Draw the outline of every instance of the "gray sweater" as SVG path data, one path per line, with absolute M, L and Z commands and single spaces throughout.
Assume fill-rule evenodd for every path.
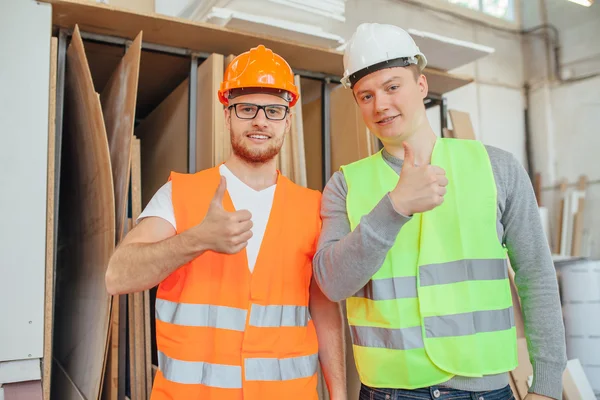
M 555 270 L 546 238 L 543 231 L 536 201 L 529 178 L 522 166 L 510 153 L 491 146 L 486 146 L 490 159 L 497 188 L 497 229 L 499 240 L 507 246 L 509 258 L 515 273 L 515 282 L 521 299 L 525 330 L 531 360 L 534 370 L 532 392 L 557 399 L 562 397 L 562 376 L 566 363 L 565 336 Z M 352 233 L 346 210 L 347 186 L 342 171 L 336 171 L 323 191 L 321 214 L 323 222 L 322 231 L 314 261 L 314 276 L 325 295 L 334 301 L 342 301 L 359 291 L 381 266 L 387 253 L 392 246 L 400 230 L 409 218 L 397 213 L 388 195 L 384 196 L 374 209 L 362 218 L 360 223 Z M 471 391 L 483 391 L 499 389 L 508 385 L 509 379 L 507 373 L 479 378 L 455 377 L 443 384 L 452 388 Z M 383 158 L 399 174 L 403 161 L 384 151 Z

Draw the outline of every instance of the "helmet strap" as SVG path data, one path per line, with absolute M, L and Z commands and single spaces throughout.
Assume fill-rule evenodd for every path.
M 382 69 L 398 67 L 406 67 L 412 64 L 418 64 L 418 61 L 416 57 L 403 57 L 390 60 L 386 60 L 364 68 L 349 76 L 350 87 L 352 88 L 359 80 L 372 73 Z
M 260 87 L 247 87 L 243 88 L 237 88 L 229 90 L 227 95 L 228 99 L 233 99 L 240 96 L 244 95 L 257 94 L 267 94 L 276 96 L 281 98 L 286 101 L 291 102 L 292 100 L 292 95 L 286 90 L 278 89 L 274 88 Z

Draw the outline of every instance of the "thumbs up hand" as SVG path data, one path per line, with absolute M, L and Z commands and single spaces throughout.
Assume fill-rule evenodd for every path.
M 405 155 L 403 164 L 397 185 L 390 193 L 390 197 L 396 210 L 400 213 L 407 216 L 428 211 L 442 204 L 448 182 L 443 169 L 437 166 L 428 165 L 420 166 L 416 166 L 414 162 L 414 154 L 412 148 L 408 143 L 404 142 L 404 149 Z
M 250 212 L 246 210 L 231 212 L 226 211 L 222 205 L 223 197 L 226 190 L 226 181 L 225 177 L 221 177 L 220 183 L 210 204 L 207 213 L 203 220 L 196 228 L 200 230 L 209 250 L 221 253 L 230 254 L 234 254 L 240 251 L 247 246 L 248 241 L 252 236 L 251 229 L 253 225 Z

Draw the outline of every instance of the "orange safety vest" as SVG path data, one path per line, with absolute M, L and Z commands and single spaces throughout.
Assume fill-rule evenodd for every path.
M 151 400 L 178 399 L 258 400 L 274 398 L 318 400 L 317 384 L 318 346 L 316 332 L 309 311 L 309 289 L 312 277 L 312 261 L 320 230 L 320 193 L 294 184 L 279 174 L 270 216 L 253 274 L 249 271 L 245 249 L 234 256 L 208 251 L 175 271 L 158 286 L 156 304 L 156 332 L 159 366 L 154 383 Z M 193 174 L 171 173 L 172 198 L 178 234 L 202 222 L 221 178 L 217 167 Z M 224 210 L 234 212 L 233 202 L 226 191 L 223 202 Z

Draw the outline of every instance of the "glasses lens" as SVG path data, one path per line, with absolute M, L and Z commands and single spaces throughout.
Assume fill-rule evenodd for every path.
M 250 119 L 254 118 L 257 112 L 258 107 L 254 105 L 246 104 L 237 104 L 235 106 L 236 108 L 236 112 L 239 118 L 245 118 Z
M 286 107 L 284 106 L 276 105 L 273 105 L 265 107 L 266 114 L 269 119 L 271 119 L 280 120 L 284 118 L 286 114 Z

